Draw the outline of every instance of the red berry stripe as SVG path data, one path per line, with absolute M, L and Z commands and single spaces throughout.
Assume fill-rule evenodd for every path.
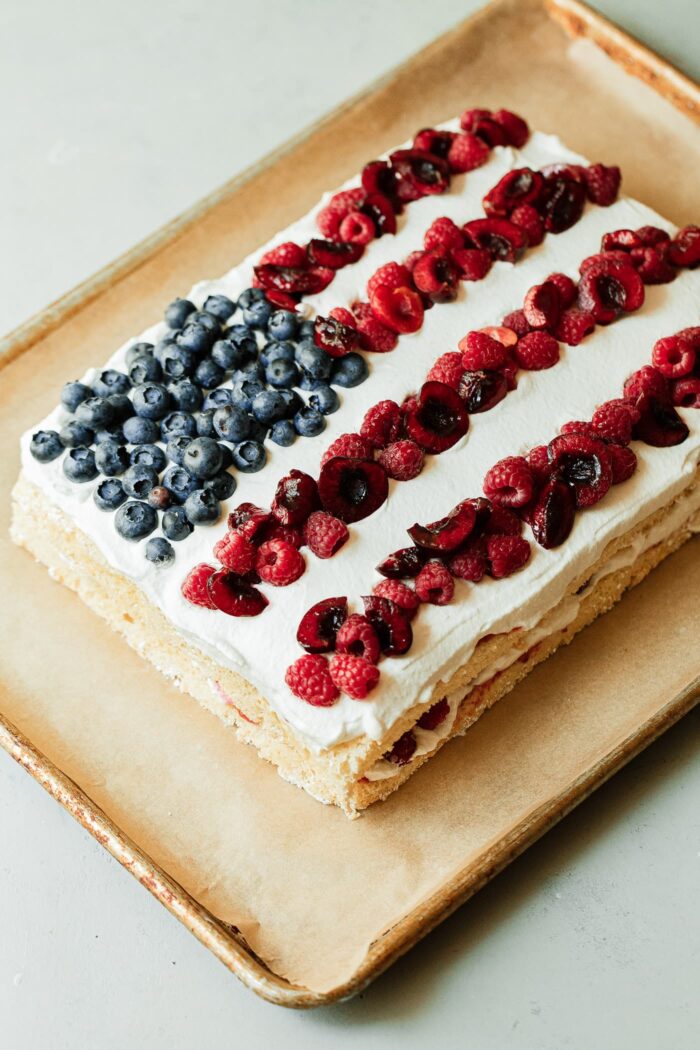
M 418 132 L 411 148 L 393 152 L 387 161 L 375 160 L 366 165 L 361 176 L 361 186 L 336 193 L 316 217 L 321 237 L 313 238 L 304 246 L 287 241 L 265 253 L 254 268 L 254 286 L 264 288 L 268 299 L 276 305 L 292 309 L 303 296 L 317 294 L 331 283 L 337 270 L 356 261 L 363 255 L 365 246 L 376 238 L 396 233 L 397 217 L 408 203 L 427 195 L 442 194 L 449 190 L 452 175 L 467 172 L 484 164 L 495 145 L 523 146 L 529 136 L 528 126 L 520 117 L 505 110 L 491 111 L 467 111 L 462 115 L 463 132 L 450 132 L 427 128 Z M 469 115 L 475 112 L 488 112 L 488 116 L 474 123 Z
M 378 659 L 407 652 L 412 643 L 411 622 L 422 604 L 445 605 L 454 600 L 455 578 L 477 583 L 486 576 L 500 580 L 522 569 L 530 559 L 531 545 L 523 536 L 523 523 L 527 523 L 537 544 L 548 550 L 562 545 L 572 531 L 577 513 L 602 501 L 612 486 L 625 482 L 636 470 L 637 458 L 629 443 L 635 439 L 653 447 L 670 447 L 684 442 L 690 432 L 674 406 L 700 407 L 700 397 L 685 394 L 688 383 L 700 383 L 700 325 L 656 341 L 651 364 L 635 372 L 625 381 L 622 397 L 605 402 L 595 410 L 590 421 L 569 421 L 548 445 L 535 447 L 525 456 L 508 457 L 495 464 L 484 477 L 483 497 L 464 499 L 446 517 L 426 525 L 416 524 L 407 530 L 413 545 L 391 553 L 376 569 L 385 578 L 375 585 L 372 595 L 363 597 L 364 613 L 348 613 L 348 597 L 330 598 L 316 604 L 301 618 L 296 639 L 315 658 L 312 666 L 303 655 L 288 668 L 284 679 L 294 694 L 311 704 L 328 704 L 327 696 L 343 692 L 356 699 L 364 699 L 379 681 Z M 416 748 L 415 736 L 408 730 L 384 757 L 400 765 L 410 760 Z M 337 652 L 354 654 L 352 673 L 339 670 Z M 319 675 L 324 685 L 317 697 Z M 434 712 L 442 721 L 448 712 Z

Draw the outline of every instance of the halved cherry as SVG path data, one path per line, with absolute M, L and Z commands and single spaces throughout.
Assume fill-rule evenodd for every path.
M 297 632 L 297 640 L 308 653 L 323 653 L 333 651 L 335 647 L 335 642 L 338 631 L 347 618 L 347 597 L 336 597 L 322 600 L 313 605 L 304 615 L 301 620 Z
M 544 182 L 542 175 L 537 171 L 526 167 L 507 172 L 487 194 L 482 201 L 485 213 L 490 216 L 507 216 L 518 206 L 524 204 L 532 204 L 537 201 L 541 193 Z
M 319 477 L 318 488 L 323 508 L 346 523 L 351 523 L 364 519 L 376 511 L 387 500 L 388 490 L 388 480 L 386 472 L 380 464 L 368 459 L 337 456 L 324 463 Z
M 576 500 L 573 487 L 565 481 L 554 478 L 545 483 L 538 496 L 533 508 L 528 513 L 529 522 L 536 542 L 547 550 L 560 546 L 570 533 L 574 523 L 576 506 Z
M 377 571 L 383 576 L 389 579 L 408 579 L 416 577 L 428 558 L 427 552 L 416 546 L 399 549 L 388 556 L 377 566 Z
M 492 217 L 468 221 L 462 228 L 469 247 L 486 250 L 494 261 L 515 262 L 523 253 L 527 247 L 528 242 L 526 233 L 519 227 L 505 218 Z
M 390 163 L 394 169 L 409 186 L 421 196 L 426 195 L 442 194 L 447 190 L 450 184 L 450 169 L 447 161 L 423 150 L 408 149 L 393 152 L 390 156 Z
M 458 393 L 443 383 L 432 381 L 423 384 L 418 395 L 405 405 L 405 425 L 407 434 L 422 448 L 426 451 L 438 454 L 450 448 L 467 433 L 469 422 L 468 414 Z
M 449 552 L 453 551 L 468 539 L 474 528 L 477 517 L 475 508 L 466 500 L 459 504 L 446 516 L 427 525 L 414 524 L 408 531 L 411 538 L 419 547 L 430 551 Z
M 313 334 L 315 344 L 332 357 L 341 357 L 359 349 L 362 344 L 362 337 L 356 328 L 345 324 L 331 317 L 317 316 L 314 323 L 314 330 Z
M 412 644 L 413 636 L 411 625 L 402 609 L 395 603 L 389 599 L 375 595 L 362 596 L 366 616 L 376 631 L 382 652 L 386 655 L 393 656 L 401 655 L 409 650 Z
M 363 253 L 364 249 L 362 245 L 348 242 L 333 241 L 316 238 L 309 241 L 307 248 L 308 256 L 313 264 L 319 266 L 336 270 L 359 260 Z
M 251 584 L 245 582 L 243 578 L 228 570 L 219 570 L 210 577 L 207 583 L 207 588 L 211 602 L 217 609 L 226 614 L 237 617 L 249 617 L 259 615 L 268 604 L 267 598 Z

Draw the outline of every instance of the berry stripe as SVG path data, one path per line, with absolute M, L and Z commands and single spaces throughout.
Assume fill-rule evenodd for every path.
M 627 378 L 620 398 L 599 405 L 590 420 L 567 423 L 549 445 L 532 448 L 526 457 L 510 457 L 497 463 L 484 477 L 484 497 L 463 499 L 446 517 L 426 525 L 416 524 L 406 530 L 414 545 L 392 553 L 376 568 L 385 579 L 375 586 L 373 595 L 363 598 L 364 615 L 352 614 L 353 638 L 372 627 L 384 656 L 404 654 L 412 645 L 411 621 L 423 604 L 446 605 L 454 599 L 454 578 L 477 583 L 486 576 L 500 580 L 520 570 L 530 561 L 531 545 L 522 535 L 523 523 L 527 523 L 537 544 L 548 550 L 561 546 L 571 533 L 577 514 L 603 500 L 612 487 L 629 479 L 636 470 L 637 458 L 629 444 L 634 440 L 652 447 L 671 447 L 685 442 L 690 430 L 673 406 L 700 408 L 700 325 L 655 342 L 650 364 Z M 348 616 L 347 597 L 321 601 L 304 615 L 296 637 L 313 656 L 313 675 L 304 655 L 288 668 L 284 679 L 295 695 L 313 705 L 330 706 L 342 690 L 351 695 L 369 681 L 368 693 L 378 682 L 374 658 L 371 678 L 360 664 L 353 664 L 351 677 L 335 670 L 337 639 Z M 411 759 L 410 741 L 396 742 L 405 758 L 390 752 L 383 757 L 400 764 Z M 323 620 L 316 613 L 323 606 Z

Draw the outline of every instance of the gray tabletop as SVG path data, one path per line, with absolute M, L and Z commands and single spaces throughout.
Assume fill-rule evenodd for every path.
M 0 752 L 0 1017 L 3 1046 L 81 1050 L 149 1046 L 154 1050 L 189 1046 L 417 1048 L 438 1037 L 443 1047 L 685 1050 L 697 1046 L 700 1017 L 698 942 L 700 933 L 700 712 L 695 711 L 609 783 L 356 1001 L 310 1014 L 293 1014 L 265 1004 L 250 994 L 21 770 Z M 117 4 L 7 0 L 0 11 L 0 108 L 3 142 L 0 169 L 0 332 L 9 329 L 479 6 L 471 0 L 266 0 L 264 5 L 228 0 L 121 1 Z M 597 7 L 699 78 L 697 0 L 601 0 Z

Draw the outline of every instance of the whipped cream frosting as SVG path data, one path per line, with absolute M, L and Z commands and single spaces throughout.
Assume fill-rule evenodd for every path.
M 549 371 L 518 374 L 518 388 L 490 412 L 471 417 L 469 433 L 447 453 L 429 458 L 419 478 L 407 483 L 390 482 L 390 498 L 375 514 L 351 527 L 349 541 L 332 560 L 319 560 L 307 553 L 305 575 L 286 590 L 261 585 L 271 603 L 259 618 L 234 618 L 189 604 L 180 594 L 180 582 L 195 563 L 212 560 L 212 547 L 225 530 L 225 518 L 212 527 L 199 526 L 187 540 L 177 544 L 175 566 L 161 570 L 144 559 L 143 542 L 129 545 L 114 529 L 114 515 L 96 509 L 92 496 L 97 483 L 71 484 L 62 474 L 61 459 L 42 466 L 29 454 L 30 435 L 40 427 L 59 429 L 67 415 L 60 406 L 22 437 L 22 468 L 25 476 L 90 537 L 110 565 L 133 580 L 187 641 L 251 682 L 304 742 L 316 752 L 365 736 L 378 741 L 409 707 L 428 700 L 438 682 L 447 680 L 468 659 L 481 636 L 536 622 L 561 599 L 570 581 L 598 558 L 606 544 L 667 502 L 689 482 L 700 456 L 700 414 L 680 410 L 692 432 L 685 444 L 664 450 L 635 445 L 640 464 L 633 478 L 612 490 L 601 503 L 578 516 L 571 536 L 561 548 L 547 552 L 532 542 L 532 558 L 524 570 L 504 580 L 485 579 L 477 587 L 457 580 L 454 601 L 446 607 L 423 606 L 414 624 L 414 645 L 404 657 L 383 660 L 380 684 L 364 702 L 342 696 L 332 708 L 315 708 L 296 698 L 284 684 L 284 669 L 302 653 L 295 638 L 298 621 L 309 606 L 328 596 L 347 595 L 352 606 L 361 612 L 360 594 L 367 594 L 379 578 L 373 567 L 389 552 L 408 543 L 406 529 L 416 521 L 430 521 L 448 512 L 460 499 L 480 494 L 485 471 L 503 456 L 521 454 L 534 445 L 548 442 L 567 419 L 589 418 L 596 405 L 620 394 L 625 377 L 649 361 L 654 340 L 700 320 L 700 271 L 681 272 L 673 284 L 647 287 L 643 309 L 606 328 L 599 328 L 578 347 L 563 348 L 560 362 Z M 427 311 L 421 331 L 402 337 L 393 353 L 369 356 L 370 376 L 361 386 L 340 392 L 342 404 L 322 435 L 282 448 L 270 444 L 267 467 L 255 475 L 238 474 L 238 488 L 224 512 L 243 501 L 269 505 L 279 478 L 295 467 L 317 476 L 322 453 L 337 435 L 357 429 L 367 408 L 382 398 L 402 399 L 419 388 L 434 358 L 455 346 L 468 330 L 499 322 L 506 313 L 521 306 L 526 290 L 556 270 L 576 277 L 579 261 L 598 250 L 603 232 L 652 223 L 673 232 L 673 226 L 641 204 L 624 197 L 607 209 L 588 205 L 579 223 L 561 235 L 550 235 L 515 266 L 497 262 L 483 282 L 462 284 L 457 301 Z M 340 271 L 328 289 L 305 302 L 309 314 L 348 304 L 364 294 L 367 279 L 383 262 L 401 259 L 422 246 L 423 233 L 437 216 L 448 215 L 458 223 L 482 216 L 481 199 L 506 171 L 525 165 L 538 167 L 557 161 L 586 163 L 552 136 L 535 132 L 522 150 L 496 148 L 483 168 L 453 179 L 450 193 L 414 201 L 399 219 L 398 233 L 372 242 L 359 262 Z M 315 216 L 329 195 L 314 209 L 220 279 L 197 284 L 188 296 L 198 306 L 215 291 L 235 297 L 250 284 L 253 266 L 263 252 L 283 240 L 306 241 L 316 233 Z M 130 340 L 103 366 L 123 369 Z M 154 342 L 167 331 L 161 322 L 136 338 Z M 89 384 L 99 370 L 93 368 L 82 378 Z

